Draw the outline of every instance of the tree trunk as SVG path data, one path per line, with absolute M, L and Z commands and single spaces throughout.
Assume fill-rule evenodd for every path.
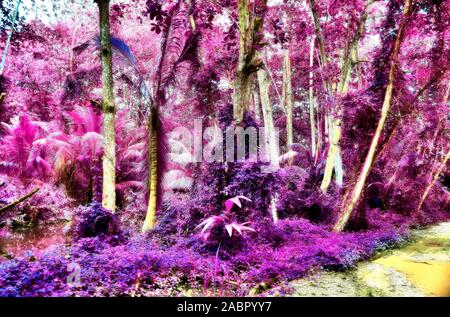
M 102 70 L 103 98 L 102 103 L 103 115 L 103 131 L 104 143 L 103 166 L 103 187 L 102 206 L 114 212 L 116 203 L 115 182 L 115 165 L 116 161 L 115 152 L 115 107 L 113 86 L 112 55 L 110 40 L 109 5 L 109 0 L 95 0 L 99 7 L 100 27 L 100 38 Z
M 3 73 L 4 69 L 7 55 L 11 40 L 13 32 L 14 32 L 14 25 L 17 19 L 19 8 L 22 1 L 23 0 L 18 0 L 16 5 L 15 10 L 12 17 L 12 26 L 9 34 L 7 40 L 4 50 L 0 67 L 0 77 Z
M 290 148 L 293 143 L 293 102 L 292 95 L 291 72 L 291 65 L 289 53 L 289 49 L 286 49 L 284 58 L 283 71 L 282 101 L 286 114 L 286 137 L 287 137 L 286 141 L 287 149 L 290 150 Z
M 149 135 L 148 154 L 148 163 L 149 175 L 148 179 L 149 199 L 147 211 L 145 219 L 143 224 L 142 233 L 154 229 L 156 220 L 156 214 L 158 199 L 158 130 L 158 110 L 155 106 L 151 110 L 148 126 Z
M 254 74 L 262 64 L 258 59 L 258 55 L 255 46 L 255 35 L 258 33 L 262 26 L 262 18 L 250 13 L 248 0 L 238 0 L 239 29 L 240 37 L 240 46 L 238 63 L 236 77 L 234 82 L 233 103 L 233 116 L 236 123 L 238 126 L 242 123 L 244 112 L 248 109 L 251 102 L 252 91 L 252 87 L 254 80 Z M 267 0 L 264 0 L 259 4 L 264 6 Z
M 436 172 L 435 172 L 433 176 L 434 169 L 432 170 L 431 175 L 431 181 L 426 188 L 421 198 L 417 208 L 415 214 L 419 214 L 421 210 L 422 206 L 428 195 L 430 191 L 433 187 L 438 179 L 440 175 L 446 166 L 447 162 L 450 158 L 450 150 L 448 150 Z
M 342 111 L 341 107 L 337 107 L 337 119 L 330 115 L 330 146 L 328 151 L 323 179 L 321 185 L 321 191 L 326 192 L 331 182 L 333 170 L 335 171 L 336 182 L 339 186 L 343 186 L 343 168 L 340 148 L 339 143 L 341 135 L 341 127 L 342 123 L 339 117 L 342 115 Z M 354 59 L 357 54 L 358 44 L 364 29 L 368 14 L 368 8 L 373 2 L 373 0 L 369 0 L 366 5 L 358 23 L 357 29 L 355 33 L 345 46 L 342 60 L 341 73 L 341 77 L 337 89 L 338 95 L 345 95 L 348 91 L 348 87 L 351 77 L 352 71 L 356 62 Z
M 361 171 L 354 187 L 350 195 L 344 200 L 338 220 L 334 226 L 333 230 L 338 232 L 344 229 L 352 213 L 354 207 L 358 202 L 366 180 L 371 170 L 374 157 L 381 134 L 382 131 L 389 112 L 397 64 L 401 44 L 406 26 L 408 22 L 411 12 L 412 0 L 405 0 L 403 15 L 404 15 L 399 27 L 391 57 L 391 63 L 388 78 L 388 82 L 382 107 L 380 118 Z
M 314 74 L 313 70 L 314 62 L 314 52 L 315 36 L 313 36 L 311 40 L 310 50 L 309 63 L 310 70 L 309 73 L 309 110 L 311 137 L 311 157 L 315 157 L 316 153 L 316 130 L 315 126 L 314 103 Z
M 279 158 L 279 152 L 277 138 L 273 120 L 272 108 L 270 102 L 268 90 L 269 85 L 269 81 L 266 69 L 261 69 L 257 72 L 258 78 L 259 87 L 261 98 L 261 104 L 263 115 L 264 124 L 265 132 L 265 136 L 266 148 L 268 151 L 269 158 L 272 166 L 277 167 L 279 166 L 278 162 Z
M 325 42 L 320 25 L 319 18 L 318 14 L 316 10 L 315 0 L 310 0 L 310 6 L 311 14 L 315 31 L 315 34 L 317 38 L 318 42 L 319 49 L 320 67 L 324 68 L 328 62 L 325 49 Z M 326 80 L 325 79 L 324 84 L 325 89 L 327 92 L 331 92 L 331 87 L 330 83 Z
M 37 188 L 35 189 L 29 193 L 19 198 L 13 202 L 7 205 L 0 208 L 0 214 L 14 207 L 22 202 L 26 200 L 35 194 L 41 189 L 39 188 Z
M 416 210 L 416 214 L 419 214 L 421 210 L 422 206 L 426 199 L 430 191 L 433 187 L 436 182 L 439 178 L 440 175 L 446 166 L 447 162 L 450 158 L 450 149 L 449 149 L 443 159 L 439 166 L 437 167 L 437 171 L 433 174 L 435 170 L 434 166 L 437 164 L 433 164 L 433 167 L 431 173 L 431 181 L 426 188 L 423 194 Z M 448 83 L 447 88 L 442 101 L 443 104 L 447 104 L 448 96 L 449 96 L 450 84 L 449 85 Z M 436 133 L 434 139 L 436 139 L 439 129 L 436 129 Z M 433 143 L 434 145 L 434 140 Z

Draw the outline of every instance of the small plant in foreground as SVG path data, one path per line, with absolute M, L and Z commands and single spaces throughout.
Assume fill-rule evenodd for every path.
M 225 210 L 222 215 L 218 216 L 212 216 L 208 218 L 199 224 L 195 229 L 202 228 L 201 233 L 204 240 L 207 240 L 211 234 L 211 230 L 215 227 L 221 225 L 225 228 L 230 238 L 233 236 L 233 231 L 236 231 L 241 236 L 243 231 L 251 231 L 255 232 L 255 230 L 248 226 L 249 222 L 242 223 L 240 224 L 235 221 L 230 221 L 231 211 L 234 205 L 236 205 L 241 208 L 242 206 L 240 199 L 243 199 L 251 202 L 251 200 L 244 196 L 236 196 L 226 200 L 224 204 L 225 206 Z

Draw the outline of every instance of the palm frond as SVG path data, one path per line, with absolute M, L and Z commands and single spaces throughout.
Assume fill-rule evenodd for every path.
M 128 60 L 132 65 L 136 65 L 137 61 L 132 52 L 129 46 L 121 39 L 111 36 L 110 41 L 112 49 L 116 51 L 128 59 Z
M 128 61 L 132 66 L 136 65 L 137 61 L 130 48 L 125 42 L 125 41 L 117 37 L 111 36 L 110 39 L 111 47 L 114 52 L 118 53 Z M 96 34 L 96 36 L 81 44 L 73 48 L 74 54 L 78 55 L 90 48 L 93 48 L 97 50 L 100 48 L 100 36 Z

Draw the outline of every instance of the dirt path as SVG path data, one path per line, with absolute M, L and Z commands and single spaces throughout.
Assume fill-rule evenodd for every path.
M 370 261 L 360 263 L 354 270 L 346 272 L 322 272 L 308 278 L 295 281 L 290 284 L 295 290 L 292 296 L 450 296 L 450 221 L 426 229 L 413 231 L 411 237 L 411 242 L 403 247 L 382 253 L 377 257 Z

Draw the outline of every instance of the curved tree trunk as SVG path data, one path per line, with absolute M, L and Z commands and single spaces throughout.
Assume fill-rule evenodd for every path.
M 333 230 L 338 232 L 344 229 L 351 215 L 354 208 L 358 202 L 366 180 L 371 170 L 374 157 L 381 134 L 390 109 L 394 81 L 401 44 L 409 17 L 411 13 L 412 0 L 405 0 L 405 3 L 403 13 L 404 15 L 399 27 L 391 57 L 391 63 L 388 78 L 388 82 L 382 107 L 380 118 L 361 171 L 354 187 L 351 193 L 344 201 L 337 221 L 333 229 Z
M 115 107 L 113 86 L 112 55 L 110 40 L 109 5 L 109 0 L 95 0 L 99 7 L 100 27 L 100 50 L 101 54 L 102 70 L 103 96 L 102 104 L 103 114 L 103 131 L 104 143 L 103 166 L 103 184 L 102 205 L 106 208 L 114 212 L 116 203 L 115 182 L 115 165 L 116 161 L 115 152 Z

